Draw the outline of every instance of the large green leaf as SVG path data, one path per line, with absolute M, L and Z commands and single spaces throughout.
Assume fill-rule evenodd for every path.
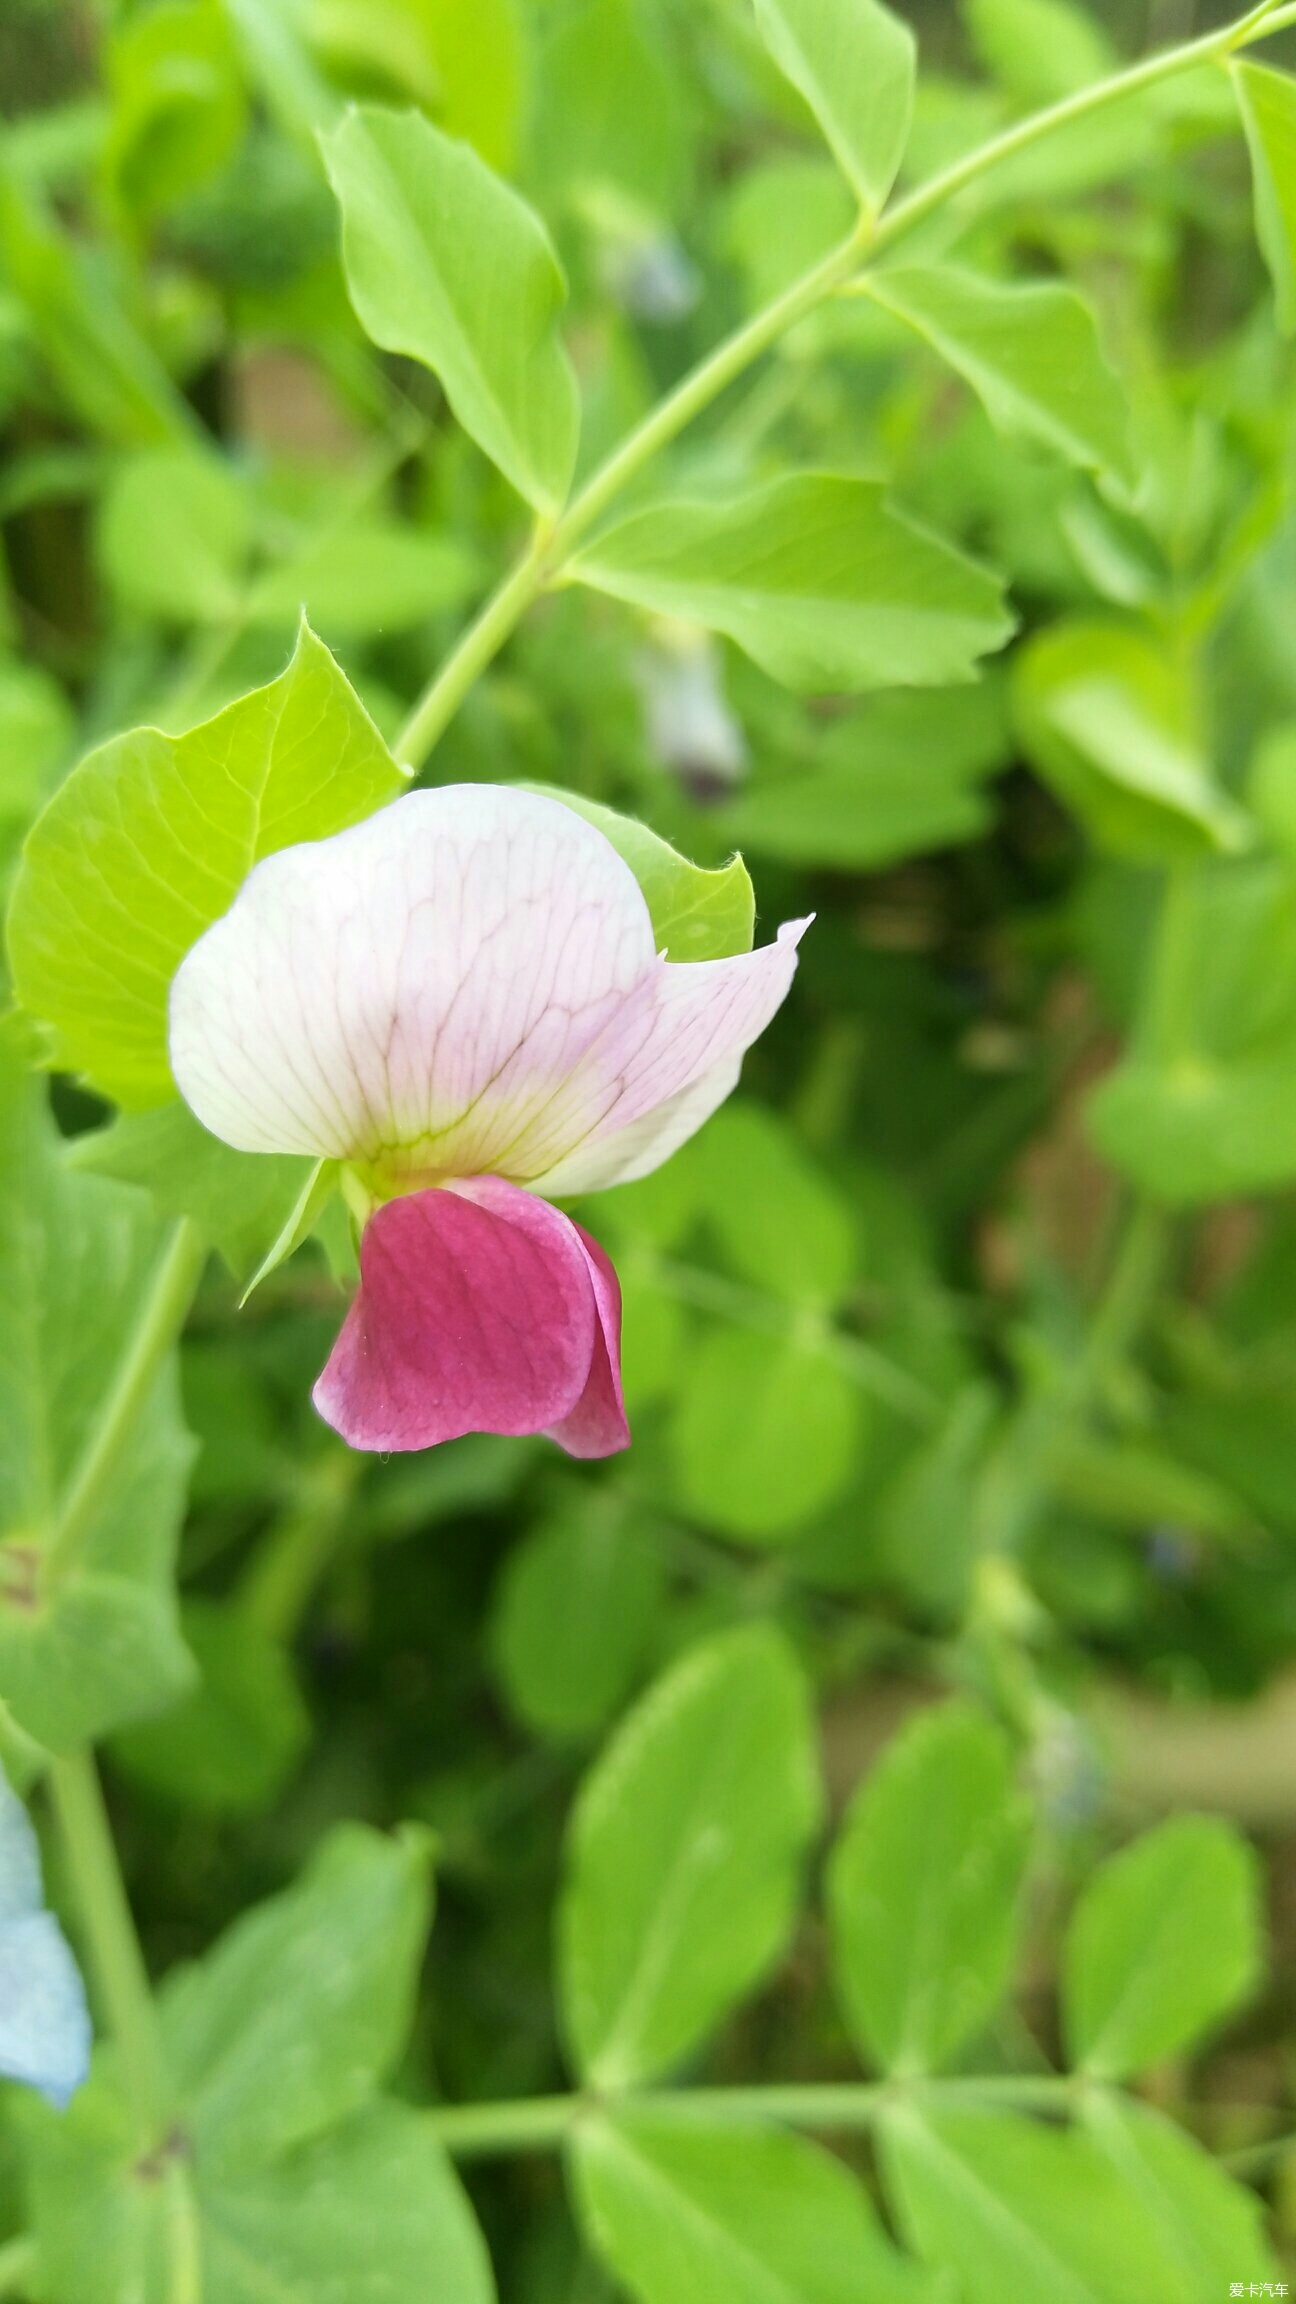
M 954 2275 L 964 2304 L 1114 2304 L 1206 2304 L 1201 2292 L 1171 2287 L 1161 2232 L 1098 2149 L 1085 2135 L 1046 2127 L 1013 2115 L 978 2111 L 923 2114 L 908 2108 L 887 2116 L 882 2135 L 884 2173 L 901 2230 L 922 2258 Z
M 631 2112 L 582 2124 L 573 2149 L 572 2175 L 579 2212 L 591 2245 L 639 2304 L 815 2304 L 920 2304 L 936 2295 L 932 2282 L 887 2241 L 856 2178 L 820 2148 L 766 2124 L 709 2125 L 703 2113 L 652 2114 Z
M 1280 2273 L 1263 2232 L 1263 2207 L 1257 2195 L 1231 2179 L 1199 2143 L 1150 2106 L 1122 2094 L 1095 2091 L 1084 2100 L 1083 2119 L 1087 2134 L 1155 2225 L 1165 2254 L 1167 2296 L 1182 2304 L 1197 2304 L 1198 2298 L 1229 2296 L 1236 2281 L 1276 2282 Z
M 180 2140 L 142 2164 L 132 2114 L 103 2075 L 83 2090 L 62 2120 L 43 2107 L 25 2108 L 24 2142 L 44 2304 L 176 2304 L 179 2280 L 189 2277 L 204 2304 L 366 2304 L 411 2304 L 415 2298 L 449 2304 L 494 2304 L 495 2290 L 486 2247 L 461 2187 L 425 2116 L 403 2104 L 377 2101 L 329 2132 L 261 2167 L 217 2172 L 187 2161 Z
M 419 115 L 355 107 L 322 140 L 326 165 L 343 213 L 343 258 L 351 296 L 364 328 L 377 344 L 424 361 L 438 375 L 457 419 L 529 502 L 550 513 L 565 499 L 575 459 L 579 421 L 576 383 L 557 329 L 566 288 L 546 230 L 531 209 L 483 163 L 471 147 L 446 136 Z
M 978 657 L 1004 644 L 1013 628 L 997 579 L 893 508 L 876 483 L 823 475 L 788 475 L 723 503 L 660 503 L 630 516 L 577 553 L 567 575 L 654 613 L 679 616 L 726 633 L 771 675 L 797 690 L 832 692 L 945 683 L 970 678 Z
M 567 789 L 539 784 L 530 787 L 572 808 L 601 830 L 635 874 L 649 909 L 658 951 L 672 961 L 699 961 L 731 956 L 750 951 L 754 936 L 755 902 L 751 879 L 739 855 L 718 869 L 707 869 L 691 863 L 645 825 Z
M 236 1278 L 248 1281 L 281 1231 L 313 1170 L 306 1156 L 241 1154 L 210 1135 L 178 1098 L 149 1112 L 123 1113 L 107 1127 L 74 1139 L 67 1156 L 72 1167 L 134 1184 L 150 1194 L 159 1214 L 189 1217 L 225 1259 Z
M 608 2090 L 664 2071 L 677 2062 L 762 1978 L 785 1944 L 795 1911 L 805 1847 L 819 1820 L 820 1798 L 807 1689 L 794 1657 L 772 1629 L 751 1626 L 698 1647 L 654 1686 L 613 1737 L 582 1788 L 573 1818 L 560 1916 L 559 1971 L 565 2026 L 576 2064 L 592 2085 Z
M 1257 236 L 1273 281 L 1279 326 L 1286 335 L 1296 332 L 1296 78 L 1260 64 L 1236 60 L 1231 67 L 1251 159 Z
M 193 1671 L 177 1622 L 173 1588 L 175 1550 L 193 1448 L 181 1418 L 174 1358 L 161 1369 L 127 1445 L 106 1465 L 76 1554 L 54 1580 L 46 1575 L 47 1550 L 102 1432 L 105 1411 L 165 1246 L 143 1196 L 107 1181 L 65 1174 L 38 1085 L 17 1080 L 7 1059 L 0 1075 L 0 1289 L 6 1308 L 0 1362 L 0 1658 L 0 1694 L 21 1726 L 43 1743 L 64 1750 L 175 1698 Z
M 915 43 L 911 29 L 878 0 L 756 0 L 756 16 L 763 38 L 779 66 L 804 97 L 865 212 L 872 217 L 882 208 L 897 174 L 907 142 L 913 103 Z
M 181 737 L 145 727 L 110 741 L 87 756 L 59 790 L 29 835 L 9 917 L 10 955 L 17 995 L 28 1010 L 56 1030 L 59 1060 L 126 1105 L 155 1106 L 175 1094 L 167 1058 L 167 999 L 175 968 L 199 935 L 226 910 L 253 863 L 278 848 L 330 834 L 366 817 L 404 787 L 402 777 L 344 675 L 305 626 L 284 674 Z
M 1181 1816 L 1155 1828 L 1104 1864 L 1087 1883 L 1071 1922 L 1062 1962 L 1065 2030 L 1071 2057 L 1080 2068 L 1101 2078 L 1122 2078 L 1186 2047 L 1248 1997 L 1256 1982 L 1260 1966 L 1258 1873 L 1254 1854 L 1242 1835 L 1220 1818 Z
M 1003 283 L 954 266 L 908 266 L 884 269 L 868 276 L 868 293 L 912 327 L 975 389 L 995 426 L 1009 436 L 1037 442 L 1077 464 L 1127 480 L 1132 477 L 1127 397 L 1103 355 L 1091 309 L 1071 287 L 1055 282 Z
M 1153 1197 L 1184 1206 L 1282 1185 L 1296 1174 L 1296 878 L 1287 864 L 1267 858 L 1180 875 L 1169 892 L 1156 957 L 1127 1058 L 1099 1084 L 1088 1105 L 1089 1130 L 1104 1155 Z
M 301 1883 L 242 1917 L 199 1964 L 168 1979 L 160 1997 L 163 2037 L 175 2099 L 175 2127 L 152 2154 L 139 2153 L 138 2109 L 123 2102 L 107 2056 L 63 2120 L 36 2108 L 26 2122 L 27 2162 L 43 2297 L 61 2304 L 174 2304 L 181 2277 L 210 2304 L 404 2304 L 414 2296 L 491 2304 L 494 2292 L 486 2250 L 454 2176 L 424 2116 L 376 2094 L 407 2036 L 427 1922 L 427 1847 L 422 1834 L 388 1839 L 361 1826 L 340 1826 L 322 1844 Z
M 1105 849 L 1134 860 L 1162 863 L 1218 850 L 1234 853 L 1248 846 L 1253 830 L 1248 816 L 1215 781 L 1179 668 L 1153 640 L 1135 628 L 1089 620 L 1055 623 L 1020 649 L 1015 660 L 1013 698 L 1018 731 L 1028 759 Z
M 835 1971 L 845 2014 L 861 2052 L 888 2070 L 907 2075 L 941 2067 L 989 2020 L 1008 1982 L 1016 1939 L 1020 1893 L 1030 1836 L 1030 1807 L 1014 1786 L 1011 1754 L 1004 1735 L 990 1720 L 960 1704 L 922 1714 L 895 1739 L 855 1796 L 829 1866 L 829 1895 Z
M 360 1825 L 335 1826 L 298 1884 L 241 1916 L 202 1962 L 168 1977 L 160 2006 L 168 2060 L 196 2153 L 209 2171 L 257 2168 L 289 2147 L 307 2141 L 365 2106 L 394 2065 L 408 2031 L 428 1924 L 428 1843 L 422 1832 L 388 1838 Z

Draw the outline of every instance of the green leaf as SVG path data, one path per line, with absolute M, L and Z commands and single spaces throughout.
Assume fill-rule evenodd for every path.
M 72 712 L 58 684 L 36 666 L 0 657 L 0 874 L 7 878 L 12 854 L 70 749 L 74 724 Z
M 1159 864 L 1216 850 L 1240 852 L 1253 838 L 1251 820 L 1216 781 L 1199 739 L 1179 669 L 1153 641 L 1132 627 L 1078 620 L 1054 624 L 1019 650 L 1014 663 L 1013 712 L 1026 757 L 1104 848 L 1127 858 Z
M 428 1850 L 426 1834 L 412 1831 L 391 1839 L 360 1825 L 339 1825 L 323 1841 L 299 1883 L 240 1917 L 199 1965 L 169 1975 L 160 2000 L 167 2053 L 197 2157 L 210 2171 L 256 2168 L 291 2146 L 307 2141 L 363 2107 L 390 2072 L 406 2040 L 428 1925 Z
M 545 229 L 530 208 L 485 166 L 472 149 L 447 137 L 418 115 L 352 108 L 321 141 L 328 173 L 343 212 L 343 259 L 352 300 L 365 331 L 382 347 L 420 359 L 438 375 L 458 421 L 526 499 L 543 512 L 557 511 L 566 496 L 576 456 L 579 414 L 575 380 L 557 329 L 566 287 Z
M 342 671 L 305 626 L 290 664 L 277 680 L 230 705 L 212 720 L 176 738 L 146 727 L 112 740 L 83 759 L 53 798 L 28 837 L 10 914 L 9 945 L 15 988 L 24 1007 L 56 1030 L 60 1061 L 127 1106 L 154 1106 L 174 1096 L 167 1055 L 167 1002 L 171 980 L 186 951 L 230 903 L 254 862 L 283 846 L 325 836 L 360 821 L 404 788 L 404 781 Z
M 1163 2251 L 1167 2304 L 1197 2304 L 1198 2298 L 1227 2297 L 1236 2281 L 1276 2282 L 1282 2275 L 1263 2233 L 1263 2207 L 1256 2195 L 1232 2180 L 1194 2139 L 1146 2103 L 1112 2092 L 1095 2090 L 1084 2099 L 1082 2116 L 1088 2136 L 1156 2227 Z
M 327 634 L 361 639 L 408 628 L 463 604 L 478 586 L 478 560 L 461 541 L 445 533 L 429 533 L 396 521 L 370 517 L 332 526 L 279 566 L 265 572 L 255 581 L 246 604 L 249 621 L 272 627 L 295 624 L 300 613 Z
M 670 1432 L 682 1503 L 702 1523 L 745 1543 L 777 1543 L 791 1539 L 850 1485 L 856 1469 L 864 1427 L 865 1400 L 859 1386 L 827 1351 L 828 1332 L 820 1316 L 810 1313 L 786 1336 L 728 1324 L 711 1329 L 694 1350 Z
M 881 2134 L 884 2177 L 901 2229 L 922 2259 L 955 2275 L 964 2304 L 1144 2304 L 1149 2297 L 1171 2304 L 1160 2232 L 1091 2141 L 1077 2132 L 1052 2129 L 1013 2115 L 980 2110 L 926 2115 L 907 2108 L 887 2115 Z
M 90 262 L 88 254 L 42 209 L 8 166 L 0 162 L 0 277 L 21 305 L 45 363 L 64 402 L 94 435 L 124 445 L 193 439 L 197 432 L 196 420 L 152 348 L 114 294 L 110 276 Z
M 265 2166 L 216 2170 L 165 2148 L 154 2163 L 141 2164 L 134 2116 L 101 2076 L 83 2089 L 63 2119 L 38 2105 L 24 2121 L 24 2141 L 34 2227 L 39 2239 L 41 2295 L 52 2304 L 176 2304 L 176 2263 L 186 2270 L 184 2248 L 191 2246 L 203 2304 L 377 2304 L 411 2304 L 415 2298 L 455 2304 L 494 2304 L 495 2290 L 486 2247 L 461 2186 L 425 2115 L 403 2104 L 379 2101 Z
M 1283 1185 L 1296 1171 L 1296 875 L 1281 861 L 1261 859 L 1177 876 L 1158 935 L 1157 963 L 1145 992 L 1129 1055 L 1090 1096 L 1088 1129 L 1102 1153 L 1153 1197 L 1173 1205 L 1192 1205 Z
M 1260 1970 L 1258 1871 L 1254 1854 L 1242 1835 L 1221 1819 L 1181 1815 L 1154 1829 L 1102 1865 L 1086 1885 L 1068 1931 L 1063 1961 L 1065 2030 L 1070 2056 L 1078 2068 L 1103 2079 L 1122 2078 L 1190 2045 L 1253 1992 Z
M 990 820 L 987 800 L 976 787 L 992 772 L 1008 764 L 1011 748 L 1001 682 L 988 676 L 972 687 L 883 693 L 824 729 L 816 728 L 805 767 L 753 785 L 713 818 L 720 835 L 756 852 L 792 862 L 846 869 L 871 869 L 976 836 Z
M 239 143 L 246 123 L 246 103 L 234 44 L 222 9 L 210 0 L 163 0 L 163 4 L 114 24 L 104 60 L 112 101 L 112 118 L 103 157 L 104 174 L 117 199 L 140 215 L 151 217 L 167 209 L 219 171 Z
M 1008 1983 L 1016 1943 L 1021 1886 L 1030 1845 L 1030 1806 L 1015 1788 L 1011 1753 L 1005 1737 L 986 1717 L 953 1703 L 921 1715 L 896 1737 L 855 1795 L 830 1862 L 829 1896 L 835 1971 L 845 2014 L 860 2051 L 887 2070 L 907 2075 L 941 2068 L 989 2021 Z
M 359 2304 L 411 2304 L 416 2297 L 451 2304 L 494 2304 L 496 2292 L 487 2249 L 464 2191 L 427 2118 L 403 2103 L 378 2103 L 327 2136 L 264 2168 L 199 2188 L 203 2231 L 204 2304 Z
M 680 617 L 725 632 L 773 677 L 796 689 L 821 693 L 946 683 L 970 678 L 978 657 L 1006 642 L 1013 628 L 997 579 L 891 507 L 880 485 L 836 476 L 786 475 L 725 503 L 662 503 L 634 514 L 584 547 L 565 574 L 653 613 Z
M 115 1184 L 64 1173 L 38 1086 L 16 1081 L 7 1065 L 0 1079 L 0 1293 L 7 1307 L 0 1371 L 0 1418 L 7 1440 L 0 1462 L 0 1695 L 21 1727 L 50 1748 L 63 1751 L 170 1701 L 188 1685 L 193 1668 L 179 1631 L 173 1591 L 175 1552 L 193 1448 L 182 1421 L 174 1356 L 159 1374 L 131 1441 L 104 1478 L 82 1545 L 72 1565 L 50 1586 L 43 1559 L 68 1497 L 95 1443 L 120 1364 L 130 1347 L 159 1254 L 159 1233 L 142 1196 Z
M 1116 70 L 1120 61 L 1108 38 L 1090 11 L 1067 0 L 963 0 L 962 10 L 976 54 L 983 65 L 1024 107 L 1037 108 L 1057 101 L 1085 85 Z
M 708 2125 L 703 2114 L 686 2109 L 675 2115 L 636 2113 L 582 2123 L 576 2134 L 571 2175 L 580 2217 L 591 2245 L 639 2304 L 825 2304 L 923 2304 L 937 2293 L 926 2275 L 887 2241 L 858 2181 L 841 2162 L 816 2146 L 767 2124 Z
M 181 1616 L 183 1635 L 199 1669 L 200 1685 L 158 1718 L 117 1732 L 111 1744 L 115 1766 L 171 1807 L 211 1815 L 255 1814 L 268 1808 L 279 1794 L 310 1740 L 310 1723 L 287 1651 L 230 1603 L 196 1598 L 186 1601 Z
M 867 277 L 868 294 L 911 327 L 977 392 L 994 426 L 1008 436 L 1040 444 L 1079 466 L 1133 480 L 1127 395 L 1104 357 L 1091 308 L 1068 286 L 1057 282 L 1003 283 L 951 266 L 886 268 Z
M 796 1909 L 805 1849 L 818 1824 L 821 1804 L 808 1693 L 800 1669 L 779 1634 L 755 1625 L 728 1633 L 692 1651 L 653 1687 L 615 1734 L 582 1787 L 573 1817 L 559 1920 L 559 1976 L 566 2031 L 579 2072 L 594 2086 L 608 2091 L 658 2074 L 678 2063 L 763 1978 L 787 1942 Z
M 773 58 L 807 102 L 866 216 L 874 217 L 886 201 L 904 155 L 912 113 L 916 49 L 913 31 L 878 0 L 756 0 L 757 23 Z
M 532 1531 L 510 1553 L 497 1588 L 490 1641 L 505 1695 L 516 1716 L 539 1733 L 558 1737 L 588 1735 L 612 1716 L 638 1677 L 660 1619 L 666 1575 L 660 1549 L 627 1518 L 619 1499 L 599 1489 L 572 1492 L 564 1509 Z
M 860 1271 L 860 1239 L 851 1202 L 807 1153 L 789 1125 L 767 1107 L 747 1099 L 729 1102 L 714 1117 L 696 1144 L 695 1159 L 700 1203 L 724 1250 L 726 1261 L 743 1277 L 793 1303 L 828 1307 L 848 1294 Z
M 1284 334 L 1296 333 L 1296 78 L 1263 65 L 1234 60 L 1231 69 L 1251 159 L 1256 233 L 1274 285 L 1278 325 Z
M 754 936 L 755 900 L 750 877 L 739 855 L 718 870 L 695 866 L 644 825 L 567 789 L 537 783 L 524 786 L 560 801 L 597 826 L 633 871 L 647 902 L 658 950 L 672 961 L 700 961 L 750 952 Z
M 516 0 L 477 0 L 466 10 L 459 0 L 315 0 L 310 19 L 314 48 L 327 58 L 332 74 L 366 95 L 385 82 L 429 112 L 443 130 L 472 144 L 487 164 L 505 174 L 512 173 L 527 94 L 527 46 Z
M 69 1166 L 136 1185 L 150 1194 L 157 1212 L 164 1216 L 188 1216 L 225 1259 L 236 1279 L 247 1281 L 293 1217 L 315 1170 L 308 1157 L 241 1154 L 210 1135 L 178 1098 L 149 1112 L 123 1114 L 107 1127 L 74 1139 L 67 1153 Z
M 122 605 L 140 615 L 168 622 L 225 621 L 238 611 L 251 539 L 251 504 L 245 485 L 216 456 L 185 448 L 160 448 L 143 452 L 122 465 L 102 500 L 97 540 L 99 556 L 106 578 Z
M 531 166 L 548 209 L 580 206 L 609 192 L 641 217 L 670 218 L 683 210 L 689 190 L 692 90 L 677 66 L 658 11 L 629 0 L 588 0 L 579 8 L 532 13 L 538 66 L 531 135 Z

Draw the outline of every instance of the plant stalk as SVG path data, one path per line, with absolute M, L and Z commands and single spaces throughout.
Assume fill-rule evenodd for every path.
M 172 2098 L 155 2004 L 122 1878 L 93 1755 L 86 1751 L 52 1760 L 49 1782 L 90 1957 L 108 2026 L 121 2063 L 126 2095 L 135 2119 L 137 2144 L 141 2151 L 155 2150 L 167 2134 Z
M 761 2120 L 822 2133 L 868 2129 L 887 2111 L 901 2105 L 1006 2104 L 1020 2109 L 1063 2110 L 1074 2104 L 1083 2084 L 1062 2075 L 992 2075 L 981 2078 L 890 2080 L 877 2082 L 713 2087 L 685 2090 L 650 2090 L 608 2100 L 576 2093 L 521 2100 L 437 2107 L 428 2115 L 435 2134 L 446 2149 L 462 2158 L 559 2149 L 582 2120 L 598 2112 L 626 2112 L 723 2122 Z
M 158 1261 L 136 1325 L 88 1441 L 64 1493 L 43 1558 L 43 1577 L 47 1591 L 69 1574 L 93 1525 L 107 1488 L 150 1393 L 161 1366 L 183 1328 L 206 1258 L 206 1244 L 196 1226 L 187 1217 L 178 1221 Z
M 469 626 L 413 710 L 397 742 L 398 757 L 417 773 L 477 678 L 487 668 L 542 590 L 558 578 L 575 545 L 654 456 L 676 437 L 795 323 L 835 293 L 853 290 L 862 276 L 857 270 L 860 258 L 884 253 L 967 187 L 1048 136 L 1163 80 L 1227 56 L 1296 20 L 1296 4 L 1274 11 L 1274 0 L 1265 0 L 1231 25 L 1136 63 L 1013 124 L 900 200 L 875 223 L 863 216 L 848 239 L 815 264 L 699 362 L 587 480 L 554 525 L 537 527 L 526 551 Z

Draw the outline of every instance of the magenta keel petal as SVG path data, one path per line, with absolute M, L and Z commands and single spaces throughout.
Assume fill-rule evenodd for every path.
M 597 1320 L 592 1359 L 585 1387 L 574 1408 L 548 1434 L 574 1458 L 601 1458 L 628 1447 L 631 1437 L 625 1411 L 620 1364 L 621 1295 L 616 1273 L 604 1250 L 580 1226 L 571 1226 L 585 1252 L 594 1293 Z
M 619 1296 L 610 1267 L 561 1212 L 517 1187 L 483 1176 L 455 1189 L 426 1190 L 389 1202 L 374 1214 L 361 1241 L 361 1284 L 313 1395 L 319 1412 L 353 1447 L 375 1451 L 418 1450 L 475 1430 L 517 1435 L 550 1431 L 576 1454 L 604 1454 L 626 1442 L 616 1350 Z M 563 1436 L 569 1420 L 577 1437 Z

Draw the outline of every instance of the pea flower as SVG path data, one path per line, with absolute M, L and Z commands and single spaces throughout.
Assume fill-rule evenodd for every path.
M 272 854 L 254 868 L 229 910 L 186 955 L 171 989 L 170 1058 L 181 1093 L 207 1130 L 242 1151 L 305 1154 L 342 1163 L 347 1198 L 363 1219 L 359 1287 L 313 1396 L 320 1413 L 353 1447 L 378 1451 L 420 1449 L 471 1431 L 548 1434 L 573 1456 L 602 1457 L 629 1444 L 620 1377 L 620 1290 L 609 1258 L 551 1199 L 641 1178 L 674 1153 L 735 1087 L 743 1054 L 787 995 L 804 921 L 783 927 L 775 943 L 740 957 L 675 964 L 658 954 L 647 904 L 633 873 L 603 833 L 559 801 L 507 787 L 463 785 L 409 793 L 351 830 Z
M 0 1772 L 0 2074 L 35 2088 L 61 2108 L 87 2076 L 90 2048 L 90 2022 L 79 1972 L 55 1918 L 44 1908 L 39 1854 L 34 1832 L 22 1802 Z

